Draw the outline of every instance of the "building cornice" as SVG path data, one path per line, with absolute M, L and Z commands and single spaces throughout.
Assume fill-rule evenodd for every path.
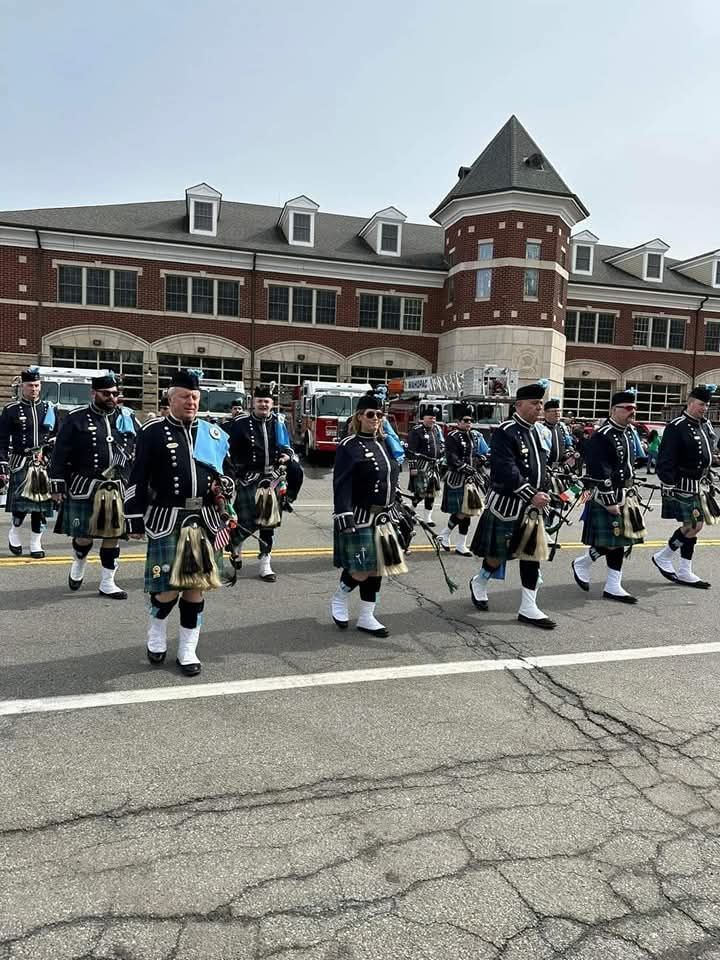
M 570 282 L 568 286 L 568 300 L 580 302 L 572 306 L 590 303 L 614 303 L 652 307 L 669 307 L 680 309 L 698 310 L 702 308 L 703 312 L 720 312 L 720 297 L 697 295 L 658 290 L 646 290 L 599 285 L 581 284 Z
M 509 211 L 531 213 L 561 218 L 570 228 L 587 217 L 587 212 L 581 209 L 573 198 L 515 190 L 453 199 L 433 217 L 445 230 L 463 218 L 482 215 L 507 213 Z

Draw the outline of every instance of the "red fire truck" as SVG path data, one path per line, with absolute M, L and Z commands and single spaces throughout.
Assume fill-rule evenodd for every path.
M 293 402 L 288 420 L 294 444 L 304 452 L 306 459 L 311 459 L 317 453 L 334 453 L 345 422 L 352 415 L 357 398 L 371 389 L 369 383 L 363 384 L 304 381 L 302 385 L 295 388 Z

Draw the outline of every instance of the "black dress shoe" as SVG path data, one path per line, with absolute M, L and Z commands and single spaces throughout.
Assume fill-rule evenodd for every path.
M 389 630 L 384 626 L 378 629 L 374 629 L 358 626 L 357 629 L 362 632 L 378 637 L 385 638 L 390 636 Z
M 557 625 L 556 622 L 546 617 L 539 619 L 531 618 L 525 615 L 519 613 L 517 619 L 521 622 L 540 629 L 549 630 L 555 629 Z
M 333 616 L 333 620 L 335 624 L 339 629 L 343 630 L 348 629 L 349 621 L 344 621 L 340 620 Z
M 147 657 L 150 663 L 154 665 L 158 665 L 163 664 L 166 658 L 166 652 L 154 652 L 150 650 L 146 646 Z
M 478 610 L 486 612 L 489 610 L 488 600 L 480 600 L 475 597 L 474 592 L 472 588 L 472 580 L 470 580 L 469 583 L 471 599 L 473 604 Z
M 572 572 L 576 583 L 582 591 L 589 592 L 589 582 L 582 580 L 575 571 L 574 562 L 572 560 L 571 565 Z
M 8 547 L 11 554 L 15 556 L 19 556 L 22 555 L 23 550 L 22 546 L 13 546 L 8 540 Z
M 33 559 L 40 559 L 45 558 L 46 554 L 44 550 L 40 550 L 42 551 L 35 551 L 30 553 L 30 557 Z
M 699 580 L 694 582 L 690 582 L 683 580 L 678 576 L 676 582 L 678 585 L 692 588 L 701 589 L 708 589 L 712 586 L 708 581 Z
M 230 554 L 229 561 L 231 565 L 234 570 L 238 570 L 242 569 L 243 562 L 241 557 L 237 557 Z
M 104 592 L 98 589 L 98 595 L 108 599 L 117 600 L 122 600 L 127 599 L 128 595 L 124 590 L 118 590 L 110 594 Z
M 638 601 L 637 597 L 628 594 L 626 595 L 615 595 L 604 590 L 603 593 L 603 598 L 626 604 L 636 604 Z
M 78 580 L 73 579 L 69 574 L 68 577 L 68 586 L 71 591 L 75 591 L 79 590 L 82 585 L 83 581 L 82 579 Z
M 456 547 L 455 554 L 462 557 L 469 558 L 473 557 L 475 555 L 469 550 L 462 551 Z
M 197 663 L 181 664 L 179 660 L 176 657 L 176 664 L 184 675 L 190 677 L 194 677 L 200 674 L 201 670 L 201 664 Z
M 261 580 L 268 583 L 272 583 L 276 582 L 277 577 L 274 573 L 270 573 L 260 577 Z
M 660 567 L 656 560 L 654 556 L 651 556 L 651 560 L 653 564 L 663 577 L 669 581 L 675 583 L 679 582 L 675 572 L 670 572 L 666 571 Z

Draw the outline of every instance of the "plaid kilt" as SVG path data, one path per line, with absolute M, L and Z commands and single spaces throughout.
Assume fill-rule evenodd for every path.
M 523 518 L 522 514 L 517 520 L 502 519 L 494 515 L 490 510 L 486 509 L 481 516 L 470 545 L 471 550 L 477 557 L 491 557 L 500 560 L 510 560 L 513 556 L 510 551 L 510 543 L 516 529 L 522 522 Z
M 234 505 L 237 516 L 239 527 L 243 527 L 250 533 L 260 529 L 256 519 L 256 495 L 258 487 L 258 481 L 247 486 L 236 484 L 236 496 Z M 241 541 L 249 535 L 244 530 L 238 528 L 237 539 Z
M 585 545 L 608 549 L 619 548 L 624 548 L 638 544 L 643 541 L 628 538 L 623 535 L 623 524 L 622 517 L 611 515 L 602 505 L 590 500 L 586 505 L 582 515 L 583 524 L 582 541 Z
M 16 512 L 42 512 L 46 518 L 51 518 L 54 511 L 54 505 L 51 499 L 40 501 L 29 500 L 20 495 L 27 478 L 29 466 L 11 472 L 8 486 L 5 512 L 9 513 Z
M 465 486 L 451 487 L 446 483 L 443 484 L 443 493 L 441 505 L 441 511 L 450 514 L 456 514 L 460 512 L 462 508 L 465 490 Z
M 410 476 L 409 480 L 408 489 L 416 500 L 423 500 L 428 496 L 435 496 L 439 490 L 437 474 L 431 469 L 429 470 L 423 469 L 421 465 L 414 476 Z
M 334 532 L 333 551 L 333 562 L 335 567 L 358 572 L 369 572 L 377 569 L 378 561 L 375 540 L 375 526 L 371 525 L 367 527 L 357 528 L 354 533 L 342 533 Z
M 183 518 L 181 514 L 173 530 L 168 535 L 154 539 L 148 537 L 148 543 L 144 575 L 144 592 L 149 593 L 160 593 L 175 589 L 170 582 L 170 572 L 174 564 L 177 545 Z M 223 551 L 213 550 L 214 557 L 220 576 L 223 571 Z M 211 548 L 214 540 L 212 532 L 205 529 Z
M 661 517 L 665 519 L 671 519 L 679 521 L 682 525 L 691 525 L 695 526 L 704 521 L 704 514 L 699 495 L 695 494 L 684 494 L 678 493 L 663 493 Z
M 90 521 L 93 510 L 93 496 L 83 499 L 67 495 L 63 501 L 57 517 L 54 532 L 77 538 L 91 538 L 90 529 Z

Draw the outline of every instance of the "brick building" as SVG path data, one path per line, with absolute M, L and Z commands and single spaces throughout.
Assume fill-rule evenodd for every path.
M 113 368 L 125 376 L 125 393 L 134 406 L 153 410 L 173 368 L 186 364 L 204 367 L 208 376 L 292 385 L 306 378 L 361 381 L 495 362 L 520 368 L 521 381 L 547 375 L 556 394 L 564 390 L 566 408 L 588 417 L 606 413 L 610 392 L 625 383 L 638 387 L 641 418 L 657 419 L 666 403 L 683 398 L 694 380 L 720 381 L 720 250 L 680 262 L 667 256 L 669 246 L 657 238 L 633 249 L 605 245 L 579 225 L 589 214 L 514 116 L 470 167 L 461 167 L 454 186 L 431 215 L 439 226 L 413 225 L 392 205 L 365 219 L 325 213 L 307 196 L 290 199 L 282 209 L 227 201 L 207 183 L 192 187 L 178 201 L 0 212 L 0 397 L 7 397 L 10 378 L 26 363 Z

